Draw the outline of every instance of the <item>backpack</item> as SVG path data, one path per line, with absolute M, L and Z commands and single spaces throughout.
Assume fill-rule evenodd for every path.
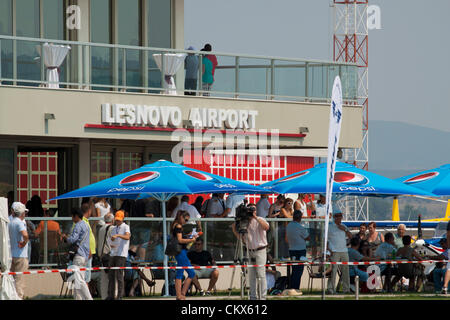
M 288 277 L 286 276 L 282 276 L 277 279 L 276 279 L 274 287 L 270 290 L 269 294 L 272 295 L 277 295 L 283 292 L 288 286 Z
M 206 217 L 208 212 L 208 208 L 210 200 L 211 199 L 207 199 L 204 203 L 201 208 L 201 212 L 200 212 L 202 216 Z

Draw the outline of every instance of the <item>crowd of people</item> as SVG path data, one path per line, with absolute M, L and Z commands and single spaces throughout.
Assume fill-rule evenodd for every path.
M 151 244 L 152 248 L 152 261 L 164 261 L 164 251 L 161 231 L 157 228 L 151 228 L 142 221 L 123 221 L 130 217 L 161 217 L 161 202 L 155 199 L 121 200 L 119 208 L 115 209 L 106 198 L 84 198 L 79 208 L 72 208 L 72 223 L 69 228 L 63 228 L 55 220 L 29 221 L 26 216 L 52 218 L 54 210 L 43 210 L 36 197 L 33 206 L 31 200 L 25 205 L 17 201 L 10 205 L 10 222 L 9 227 L 13 260 L 11 271 L 26 271 L 33 256 L 32 239 L 41 236 L 47 227 L 47 234 L 53 233 L 73 251 L 70 263 L 76 266 L 89 268 L 95 266 L 118 267 L 130 266 L 137 261 L 145 261 Z M 301 222 L 304 217 L 322 219 L 326 216 L 325 198 L 322 194 L 314 202 L 311 196 L 299 194 L 296 200 L 279 195 L 271 205 L 266 194 L 255 203 L 247 203 L 244 196 L 232 194 L 225 199 L 224 194 L 212 194 L 211 198 L 204 200 L 203 195 L 190 202 L 190 196 L 173 197 L 166 204 L 167 217 L 174 217 L 169 234 L 180 243 L 181 250 L 175 257 L 178 266 L 215 266 L 216 262 L 211 252 L 207 251 L 202 236 L 202 218 L 236 217 L 236 210 L 244 206 L 249 213 L 249 220 L 244 233 L 240 231 L 237 218 L 231 226 L 234 235 L 248 251 L 250 263 L 264 266 L 271 258 L 268 233 L 273 231 L 266 218 L 288 218 L 276 224 L 279 241 L 278 256 L 298 261 L 306 260 L 308 244 L 312 260 L 320 259 L 322 255 L 317 248 L 323 233 L 318 220 L 314 219 L 307 224 Z M 411 246 L 412 240 L 403 224 L 399 225 L 396 233 L 388 232 L 384 234 L 377 230 L 375 222 L 361 224 L 355 235 L 342 223 L 343 215 L 337 211 L 331 214 L 328 228 L 327 261 L 338 262 L 376 261 L 402 259 L 411 260 L 436 259 L 448 259 L 446 238 L 440 241 L 444 250 L 442 254 L 434 257 L 423 257 Z M 99 272 L 87 271 L 82 275 L 91 295 L 110 300 L 139 294 L 140 283 L 144 281 L 150 286 L 155 286 L 155 281 L 150 279 L 140 270 L 105 269 Z M 219 276 L 218 268 L 203 268 L 199 269 L 176 269 L 173 287 L 178 300 L 184 299 L 192 287 L 203 296 L 212 294 Z M 387 292 L 392 292 L 397 284 L 402 289 L 407 282 L 409 291 L 417 291 L 425 278 L 422 264 L 379 264 L 380 272 L 384 279 L 383 289 Z M 353 280 L 356 275 L 360 278 L 362 292 L 368 292 L 372 289 L 365 285 L 370 276 L 366 266 L 333 265 L 326 271 L 329 276 L 327 286 L 328 294 L 336 294 L 337 288 L 336 283 L 338 272 L 343 293 L 354 291 Z M 264 299 L 280 274 L 274 269 L 260 267 L 248 269 L 251 299 Z M 436 292 L 445 291 L 450 275 L 446 264 L 439 263 L 433 271 L 432 276 Z M 303 265 L 294 265 L 286 288 L 299 290 L 304 269 Z M 24 290 L 23 276 L 17 275 L 15 281 L 18 295 L 23 298 Z M 208 287 L 203 290 L 199 279 L 209 279 Z M 101 219 L 89 219 L 96 216 Z

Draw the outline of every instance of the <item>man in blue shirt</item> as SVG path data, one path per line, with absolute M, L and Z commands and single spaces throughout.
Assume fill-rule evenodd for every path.
M 199 67 L 199 57 L 192 53 L 189 53 L 185 59 L 185 95 L 196 95 L 196 92 L 189 90 L 197 90 L 198 69 Z M 195 50 L 195 48 L 191 46 L 186 50 Z
M 301 225 L 302 213 L 300 210 L 295 210 L 293 214 L 293 220 L 287 225 L 286 229 L 286 233 L 289 246 L 289 254 L 291 258 L 298 260 L 302 257 L 306 257 L 306 241 L 311 240 L 307 229 Z M 298 266 L 293 266 L 289 286 L 292 289 L 299 289 L 304 268 L 304 265 L 296 265 Z
M 14 202 L 11 207 L 12 214 L 8 226 L 10 240 L 10 244 L 12 257 L 11 272 L 25 272 L 28 268 L 28 242 L 29 238 L 24 220 L 26 212 L 28 211 L 23 203 L 19 202 Z M 16 290 L 18 295 L 22 300 L 24 293 L 24 289 L 23 274 L 14 275 Z
M 87 225 L 83 220 L 83 215 L 82 211 L 78 208 L 72 208 L 72 220 L 75 225 L 72 232 L 70 236 L 63 234 L 62 238 L 71 244 L 78 244 L 78 249 L 73 260 L 73 265 L 85 267 L 87 262 L 89 258 L 90 252 L 89 229 Z

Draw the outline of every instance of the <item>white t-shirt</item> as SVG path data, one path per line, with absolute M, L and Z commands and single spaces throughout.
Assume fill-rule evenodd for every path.
M 97 202 L 95 205 L 96 210 L 98 208 L 100 212 L 100 217 L 104 217 L 106 214 L 110 212 L 111 208 L 109 204 L 110 203 L 106 203 L 107 206 L 105 207 L 102 202 Z
M 346 237 L 347 237 L 345 231 L 341 230 L 337 226 L 334 222 L 330 222 L 329 225 L 328 233 L 328 237 L 329 249 L 334 252 L 348 252 Z M 347 231 L 348 231 L 348 228 L 344 225 L 343 225 Z
M 216 197 L 214 197 L 210 199 L 205 201 L 201 209 L 207 211 L 206 217 L 214 217 L 223 213 L 225 209 L 225 205 L 223 199 Z
M 231 210 L 227 216 L 230 217 L 235 217 L 236 213 L 236 207 L 237 207 L 242 203 L 245 198 L 245 196 L 243 195 L 236 194 L 233 194 L 229 195 L 225 202 L 225 208 L 230 209 L 232 209 Z
M 187 211 L 189 214 L 191 218 L 201 218 L 201 216 L 195 207 L 187 202 L 181 202 L 173 211 L 173 217 L 176 217 L 176 215 L 180 210 L 183 211 Z
M 110 255 L 113 256 L 117 256 L 126 257 L 128 256 L 129 244 L 130 240 L 125 240 L 119 237 L 117 237 L 114 241 L 110 238 L 108 239 L 111 247 L 111 251 Z M 111 236 L 113 236 L 117 234 L 124 235 L 128 232 L 131 236 L 130 229 L 130 227 L 125 223 L 123 223 L 119 226 L 114 226 L 111 232 Z
M 307 217 L 307 206 L 305 202 L 304 203 L 304 200 L 302 204 L 299 200 L 296 200 L 296 204 L 297 202 L 300 206 L 300 210 L 302 213 L 302 217 Z
M 314 201 L 314 202 L 316 210 L 316 217 L 323 217 L 323 219 L 326 215 L 326 204 L 322 204 L 317 202 L 317 200 Z M 332 212 L 330 209 L 330 213 Z
M 266 218 L 268 214 L 270 206 L 271 205 L 268 199 L 266 198 L 260 198 L 260 200 L 256 203 L 257 215 L 261 217 Z

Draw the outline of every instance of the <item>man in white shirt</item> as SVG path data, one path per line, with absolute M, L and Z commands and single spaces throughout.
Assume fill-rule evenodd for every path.
M 214 193 L 211 198 L 205 201 L 202 207 L 202 211 L 207 213 L 206 214 L 207 219 L 208 218 L 212 218 L 223 217 L 224 215 L 223 216 L 225 209 L 225 204 L 223 198 L 224 198 L 224 194 L 220 194 Z
M 236 215 L 236 210 L 235 210 L 239 205 L 243 203 L 245 196 L 240 194 L 230 194 L 227 198 L 225 202 L 225 207 L 224 216 L 227 217 L 235 217 Z
M 123 222 L 124 216 L 124 210 L 118 210 L 115 215 L 115 225 L 111 232 L 110 245 L 111 249 L 110 254 L 111 260 L 110 267 L 126 267 L 126 259 L 128 255 L 129 243 L 131 235 L 129 226 Z M 116 280 L 118 287 L 118 293 L 117 300 L 122 300 L 124 293 L 124 270 L 109 270 L 108 296 L 106 300 L 115 300 L 115 292 Z
M 328 237 L 328 249 L 331 253 L 330 260 L 332 262 L 348 262 L 349 260 L 347 244 L 346 238 L 352 239 L 352 235 L 346 226 L 342 224 L 342 218 L 343 216 L 341 212 L 334 212 L 334 222 L 329 222 Z M 349 269 L 348 265 L 339 265 L 340 270 L 341 270 L 342 278 L 343 293 L 346 294 L 350 293 L 350 286 Z M 338 265 L 333 264 L 331 277 L 328 281 L 327 286 L 329 294 L 335 294 L 335 287 L 336 273 Z
M 312 202 L 311 208 L 312 212 L 312 217 L 317 218 L 325 218 L 326 214 L 326 199 L 324 195 L 320 194 L 319 197 L 319 199 Z M 330 209 L 332 209 L 331 206 Z M 315 215 L 314 213 L 315 211 Z
M 176 217 L 178 211 L 185 211 L 189 213 L 191 219 L 190 219 L 188 223 L 196 224 L 195 223 L 192 219 L 197 219 L 201 218 L 201 216 L 197 209 L 193 205 L 189 204 L 189 196 L 185 195 L 184 194 L 181 198 L 181 202 L 180 203 L 173 211 L 173 217 Z M 197 220 L 197 228 L 199 228 L 195 231 L 200 232 L 201 230 L 201 224 L 199 220 Z
M 260 195 L 260 199 L 256 204 L 257 212 L 257 216 L 259 216 L 265 218 L 268 216 L 269 209 L 271 205 L 268 199 L 268 195 L 266 194 L 262 194 Z
M 264 218 L 256 216 L 256 208 L 254 204 L 248 206 L 249 208 L 253 206 L 253 214 L 250 218 L 248 224 L 247 233 L 243 234 L 238 233 L 236 223 L 232 223 L 232 231 L 238 239 L 242 239 L 244 244 L 248 249 L 250 260 L 250 264 L 258 265 L 262 267 L 251 267 L 248 271 L 250 290 L 250 300 L 265 300 L 267 293 L 267 283 L 264 266 L 267 260 L 267 254 L 266 249 L 268 244 L 267 239 L 267 232 L 270 227 L 268 222 Z
M 100 258 L 104 255 L 110 255 L 111 248 L 110 245 L 111 242 L 109 241 L 113 227 L 114 216 L 112 213 L 108 213 L 103 217 L 105 224 L 98 230 L 97 253 Z M 108 270 L 100 270 L 100 287 L 99 289 L 101 297 L 103 300 L 107 298 L 108 292 L 108 285 L 109 281 L 108 276 Z M 103 266 L 107 267 L 106 265 Z
M 11 268 L 11 272 L 23 272 L 27 270 L 29 265 L 28 258 L 28 243 L 29 237 L 25 223 L 25 215 L 28 210 L 22 202 L 14 202 L 11 207 L 12 214 L 8 225 L 12 258 Z M 19 274 L 14 276 L 16 290 L 19 297 L 22 299 L 24 295 L 24 286 L 23 275 Z

